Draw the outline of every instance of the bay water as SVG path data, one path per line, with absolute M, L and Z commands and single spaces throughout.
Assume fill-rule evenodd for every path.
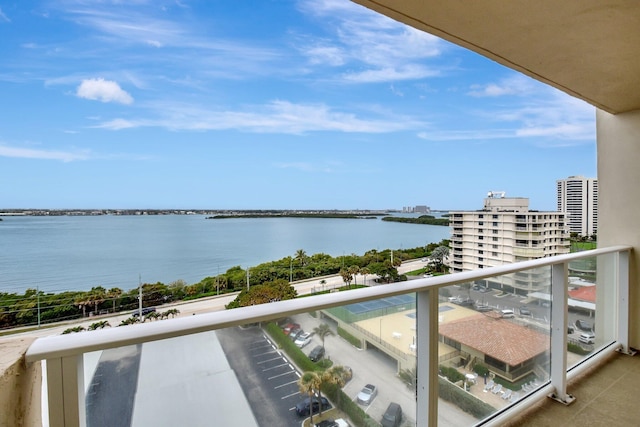
M 0 291 L 23 293 L 28 287 L 54 293 L 70 290 L 87 290 L 94 286 L 113 287 L 129 290 L 137 287 L 139 283 L 170 283 L 181 278 L 188 284 L 196 283 L 208 276 L 215 276 L 234 266 L 249 267 L 295 255 L 300 248 L 308 254 L 325 253 L 335 257 L 352 254 L 363 255 L 367 250 L 406 249 L 439 242 L 450 237 L 449 227 L 389 222 L 379 219 L 289 218 L 246 218 L 208 219 L 202 215 L 102 215 L 98 216 L 26 216 L 4 217 L 0 224 Z

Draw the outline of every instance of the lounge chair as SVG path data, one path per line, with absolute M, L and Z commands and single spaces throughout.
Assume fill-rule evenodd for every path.
M 511 397 L 512 393 L 512 391 L 511 389 L 508 389 L 502 394 L 501 398 L 505 400 L 507 400 Z
M 518 392 L 513 392 L 509 399 L 509 402 L 512 403 L 516 402 L 519 398 L 520 396 Z
M 485 392 L 491 390 L 494 386 L 495 384 L 493 380 L 491 380 L 484 386 L 484 390 Z
M 495 385 L 492 391 L 493 394 L 497 394 L 501 392 L 502 390 L 502 384 L 499 384 Z

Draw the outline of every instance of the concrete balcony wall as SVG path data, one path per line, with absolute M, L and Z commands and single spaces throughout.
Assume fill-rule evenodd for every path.
M 6 427 L 21 426 L 29 427 L 42 426 L 41 411 L 41 393 L 42 371 L 40 362 L 26 363 L 24 355 L 35 338 L 8 338 L 0 340 L 0 426 Z
M 638 188 L 640 175 L 640 110 L 614 115 L 597 110 L 597 153 L 599 196 L 598 247 L 605 247 L 613 242 L 631 245 L 634 249 L 630 258 L 629 273 L 630 291 L 629 300 L 630 310 L 629 329 L 630 347 L 640 348 L 640 278 L 637 273 L 640 261 L 640 226 L 638 222 L 638 215 L 640 211 L 640 192 Z

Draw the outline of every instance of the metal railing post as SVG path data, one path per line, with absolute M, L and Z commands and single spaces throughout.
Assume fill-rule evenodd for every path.
M 83 354 L 51 359 L 46 359 L 47 385 L 49 420 L 49 427 L 86 427 L 85 397 L 83 363 Z
M 439 395 L 438 386 L 438 288 L 432 288 L 428 290 L 417 292 L 416 297 L 416 325 L 418 334 L 417 343 L 416 373 L 417 377 L 416 404 L 416 427 L 437 427 L 438 411 L 437 413 Z
M 629 251 L 622 251 L 615 254 L 616 264 L 614 268 L 617 284 L 617 310 L 618 314 L 617 327 L 617 342 L 621 344 L 621 347 L 618 351 L 625 354 L 634 355 L 636 352 L 629 347 L 629 259 L 630 255 Z
M 552 301 L 551 312 L 551 384 L 554 388 L 554 392 L 549 395 L 549 397 L 566 405 L 573 403 L 576 399 L 566 392 L 567 374 L 566 376 L 567 358 L 567 335 L 568 313 L 568 262 L 552 265 L 551 278 Z

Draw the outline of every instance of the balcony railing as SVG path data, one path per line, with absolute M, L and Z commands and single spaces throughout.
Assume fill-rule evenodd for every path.
M 472 271 L 407 281 L 229 310 L 218 311 L 152 323 L 36 339 L 26 354 L 27 362 L 46 361 L 48 426 L 87 426 L 87 416 L 92 410 L 87 404 L 87 390 L 92 382 L 88 359 L 98 352 L 114 349 L 134 348 L 211 331 L 228 332 L 230 328 L 288 317 L 313 315 L 329 318 L 342 330 L 349 330 L 351 338 L 362 343 L 362 348 L 375 347 L 397 363 L 395 374 L 416 372 L 415 388 L 393 393 L 393 399 L 406 399 L 405 416 L 419 426 L 448 425 L 447 419 L 439 415 L 439 401 L 446 398 L 459 407 L 461 415 L 468 400 L 478 400 L 485 412 L 457 425 L 501 425 L 537 401 L 548 396 L 568 405 L 574 398 L 567 391 L 567 380 L 592 366 L 612 350 L 628 353 L 628 275 L 630 246 L 617 246 Z M 501 276 L 549 268 L 551 301 L 531 295 L 524 306 L 535 309 L 535 315 L 518 315 L 523 302 L 500 287 Z M 568 299 L 569 263 L 584 259 L 597 260 L 596 290 L 597 302 L 581 311 L 569 312 Z M 529 354 L 505 357 L 499 352 L 493 352 L 481 342 L 467 341 L 464 327 L 495 328 L 502 336 L 517 340 L 520 331 L 536 343 Z M 576 316 L 595 327 L 598 333 L 592 344 L 567 335 L 567 331 Z M 466 379 L 456 385 L 441 377 L 443 366 L 459 371 Z M 218 408 L 217 420 L 230 419 L 238 415 L 234 407 Z M 472 370 L 476 365 L 490 369 L 492 376 L 478 377 Z M 584 356 L 566 351 L 569 343 L 585 352 Z M 476 312 L 458 300 L 464 296 L 464 300 L 475 300 Z M 154 395 L 145 395 L 146 407 L 154 406 Z M 374 366 L 357 366 L 362 377 Z M 331 361 L 338 364 L 346 354 L 334 354 Z M 451 391 L 447 396 L 438 394 L 444 383 Z M 384 389 L 377 398 L 382 404 L 392 393 L 383 396 Z M 369 416 L 381 410 L 373 402 Z M 398 380 L 393 374 L 381 387 Z M 496 386 L 487 391 L 487 381 L 495 381 Z M 186 342 L 165 342 L 177 346 L 188 346 Z M 363 361 L 366 353 L 359 352 L 354 357 Z M 498 390 L 497 384 L 503 384 L 507 393 Z M 207 381 L 222 381 L 213 375 Z M 503 315 L 514 310 L 516 317 Z M 236 375 L 248 375 L 236 369 Z

